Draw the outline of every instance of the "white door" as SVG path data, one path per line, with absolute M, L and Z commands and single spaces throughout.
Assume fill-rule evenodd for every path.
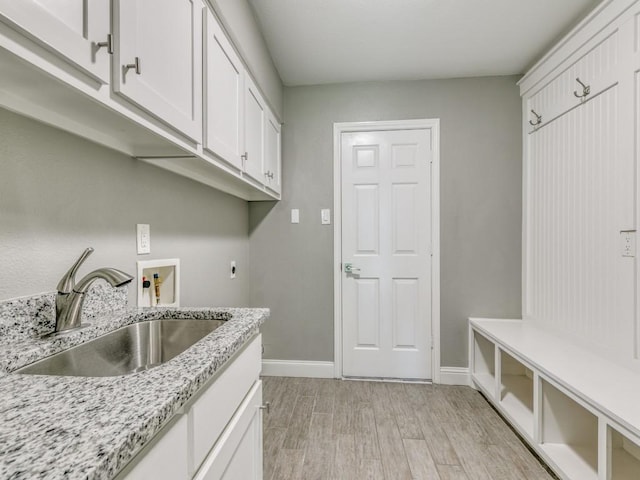
M 73 1 L 65 0 L 0 0 L 0 20 L 29 34 L 47 48 L 61 54 L 68 60 L 87 73 L 105 83 L 109 82 L 109 66 L 110 60 L 108 42 L 110 31 L 110 0 Z
M 264 151 L 265 109 L 265 104 L 256 86 L 248 75 L 245 75 L 245 95 L 244 99 L 245 107 L 245 113 L 244 117 L 245 125 L 245 147 L 244 168 L 245 174 L 261 183 L 264 183 L 263 171 Z
M 116 47 L 114 63 L 114 90 L 120 94 L 194 140 L 199 141 L 202 135 L 201 126 L 202 104 L 201 88 L 202 82 L 202 4 L 199 0 L 172 0 L 159 3 L 155 0 L 117 0 L 115 4 Z
M 264 181 L 266 186 L 271 190 L 279 194 L 281 190 L 280 176 L 281 164 L 281 131 L 279 123 L 271 112 L 267 110 L 265 130 L 265 164 Z
M 431 177 L 432 129 L 418 129 L 343 133 L 341 139 L 342 227 L 342 306 L 343 376 L 419 379 L 431 379 Z
M 207 10 L 205 18 L 206 23 L 205 58 L 204 104 L 206 109 L 205 117 L 204 148 L 221 158 L 240 170 L 242 166 L 241 157 L 244 153 L 243 124 L 243 87 L 244 67 L 222 29 L 211 12 Z

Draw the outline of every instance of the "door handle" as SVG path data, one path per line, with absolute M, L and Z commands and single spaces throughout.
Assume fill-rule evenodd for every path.
M 361 270 L 353 265 L 352 263 L 345 263 L 344 266 L 344 270 L 346 274 L 354 274 L 359 275 Z

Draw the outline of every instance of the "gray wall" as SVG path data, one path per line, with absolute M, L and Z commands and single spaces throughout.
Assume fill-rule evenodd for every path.
M 508 317 L 520 315 L 521 287 L 521 105 L 515 76 L 405 82 L 369 83 L 284 88 L 283 164 L 283 202 L 249 204 L 250 231 L 251 305 L 272 307 L 272 317 L 263 328 L 266 358 L 333 361 L 333 226 L 320 225 L 320 209 L 333 207 L 333 122 L 434 118 L 441 119 L 441 361 L 443 366 L 467 366 L 466 318 L 470 315 Z M 298 225 L 289 224 L 290 208 L 300 208 L 301 221 Z
M 135 275 L 137 259 L 181 258 L 182 306 L 248 305 L 248 206 L 246 202 L 28 119 L 0 109 L 0 300 L 54 290 L 59 279 L 85 247 L 93 246 L 96 250 L 81 269 L 79 275 L 101 266 L 114 266 Z M 136 256 L 135 223 L 150 223 L 152 255 Z M 229 280 L 229 263 L 232 259 L 238 262 L 239 271 L 236 279 Z M 130 287 L 130 304 L 135 305 L 134 289 Z

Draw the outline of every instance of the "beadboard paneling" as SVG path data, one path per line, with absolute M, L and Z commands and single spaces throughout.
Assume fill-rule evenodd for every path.
M 616 85 L 528 136 L 526 231 L 526 274 L 525 317 L 532 321 L 567 333 L 604 350 L 611 351 L 625 360 L 635 357 L 635 289 L 628 286 L 634 285 L 634 258 L 621 256 L 620 231 L 630 228 L 629 213 L 634 203 L 634 178 L 631 158 L 619 154 L 620 108 L 619 87 Z

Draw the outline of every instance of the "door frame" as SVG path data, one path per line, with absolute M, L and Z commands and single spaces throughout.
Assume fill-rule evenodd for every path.
M 436 119 L 398 120 L 392 121 L 344 122 L 334 122 L 334 289 L 334 378 L 343 378 L 342 369 L 342 327 L 343 323 L 342 312 L 342 230 L 341 167 L 342 163 L 341 154 L 341 138 L 343 133 L 373 131 L 430 129 L 432 134 L 431 191 L 431 244 L 432 248 L 431 289 L 432 300 L 431 304 L 432 368 L 432 381 L 440 384 L 440 203 L 439 176 L 440 154 L 440 120 Z

